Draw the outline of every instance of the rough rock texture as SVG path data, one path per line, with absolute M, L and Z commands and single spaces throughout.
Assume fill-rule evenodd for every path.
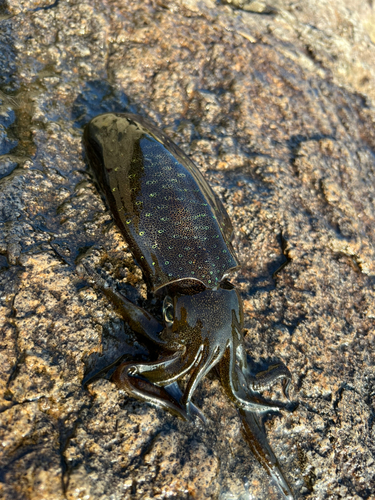
M 82 126 L 94 115 L 109 110 L 137 112 L 151 118 L 199 164 L 227 208 L 236 229 L 236 248 L 244 265 L 236 280 L 245 304 L 246 347 L 260 370 L 276 361 L 283 361 L 293 373 L 293 400 L 300 404 L 292 413 L 284 412 L 265 418 L 268 437 L 299 499 L 375 499 L 374 369 L 375 285 L 375 6 L 363 0 L 260 1 L 166 0 L 0 0 L 0 409 L 0 498 L 5 500 L 80 499 L 276 499 L 280 496 L 243 441 L 236 411 L 225 398 L 215 377 L 207 377 L 194 398 L 209 420 L 206 427 L 185 423 L 155 408 L 122 395 L 106 377 L 89 378 L 120 355 L 145 357 L 147 350 L 119 319 L 113 307 L 76 272 L 76 263 L 82 257 L 133 300 L 152 309 L 140 274 L 88 175 L 81 144 Z M 271 397 L 281 397 L 277 386 Z

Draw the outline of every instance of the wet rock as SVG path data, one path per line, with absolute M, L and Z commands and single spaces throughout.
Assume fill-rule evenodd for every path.
M 235 227 L 236 247 L 243 266 L 236 279 L 245 305 L 246 348 L 260 370 L 282 360 L 293 374 L 292 400 L 300 403 L 293 411 L 263 417 L 269 440 L 298 498 L 315 499 L 370 498 L 374 490 L 374 282 L 375 88 L 374 9 L 369 2 L 195 1 L 77 1 L 18 0 L 0 4 L 0 429 L 0 496 L 6 500 L 63 498 L 122 499 L 172 498 L 279 499 L 278 491 L 254 459 L 242 438 L 237 413 L 224 396 L 214 374 L 206 378 L 193 399 L 208 418 L 208 426 L 188 424 L 118 391 L 102 369 L 122 356 L 146 358 L 150 350 L 124 325 L 106 299 L 85 282 L 77 264 L 83 259 L 137 303 L 158 314 L 158 304 L 149 300 L 141 275 L 88 174 L 81 144 L 82 126 L 94 115 L 107 111 L 134 112 L 148 116 L 190 154 L 208 178 L 226 206 Z M 276 386 L 270 396 L 282 399 L 281 388 Z

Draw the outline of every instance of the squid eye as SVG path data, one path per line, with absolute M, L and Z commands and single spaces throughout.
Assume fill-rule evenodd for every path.
M 167 326 L 171 326 L 173 324 L 174 318 L 174 307 L 172 298 L 168 296 L 167 295 L 164 299 L 163 306 L 163 312 L 164 320 Z

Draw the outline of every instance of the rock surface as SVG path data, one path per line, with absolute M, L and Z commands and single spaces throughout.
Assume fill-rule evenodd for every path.
M 283 361 L 294 375 L 292 399 L 300 404 L 293 412 L 275 414 L 264 419 L 269 439 L 298 498 L 315 499 L 375 499 L 374 369 L 375 285 L 375 8 L 371 2 L 342 0 L 283 1 L 143 0 L 0 0 L 0 410 L 0 498 L 5 500 L 80 499 L 278 499 L 279 493 L 249 451 L 241 435 L 238 414 L 224 396 L 215 377 L 207 377 L 194 398 L 210 422 L 206 427 L 189 424 L 120 393 L 106 377 L 89 377 L 125 351 L 129 357 L 147 355 L 146 349 L 120 320 L 112 306 L 77 273 L 76 264 L 82 257 L 138 304 L 148 303 L 142 276 L 89 177 L 81 146 L 82 126 L 94 115 L 110 110 L 135 112 L 149 117 L 176 141 L 202 169 L 225 204 L 236 230 L 236 248 L 244 265 L 236 280 L 245 304 L 246 347 L 260 370 L 276 361 Z

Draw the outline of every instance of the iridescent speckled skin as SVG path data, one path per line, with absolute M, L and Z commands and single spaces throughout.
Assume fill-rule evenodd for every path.
M 108 113 L 95 118 L 85 127 L 84 140 L 87 157 L 103 194 L 117 224 L 142 270 L 150 290 L 164 298 L 163 307 L 164 325 L 160 323 L 148 313 L 107 287 L 95 273 L 88 271 L 96 284 L 115 304 L 132 329 L 152 341 L 155 347 L 156 360 L 140 363 L 123 363 L 115 372 L 113 380 L 130 395 L 160 406 L 186 419 L 198 416 L 204 421 L 204 417 L 192 402 L 192 396 L 200 380 L 215 366 L 226 394 L 236 404 L 242 419 L 244 435 L 257 458 L 276 481 L 284 497 L 290 499 L 294 497 L 267 442 L 264 431 L 258 420 L 257 413 L 280 408 L 279 404 L 263 399 L 256 391 L 271 386 L 276 380 L 281 380 L 286 391 L 291 376 L 285 365 L 277 365 L 262 375 L 252 376 L 243 345 L 243 320 L 242 301 L 237 291 L 227 278 L 231 270 L 239 266 L 231 243 L 232 225 L 224 208 L 192 161 L 163 133 L 143 118 L 134 115 Z M 188 375 L 186 386 L 183 393 L 176 381 Z
M 171 282 L 188 277 L 199 279 L 207 288 L 215 288 L 229 270 L 238 266 L 238 262 L 231 244 L 232 225 L 223 207 L 194 164 L 163 134 L 149 125 L 145 134 L 139 122 L 130 122 L 121 115 L 106 114 L 94 119 L 86 130 L 90 130 L 90 138 L 100 129 L 100 146 L 104 165 L 112 165 L 101 169 L 101 161 L 96 162 L 91 150 L 87 149 L 89 159 L 115 219 L 154 292 Z M 160 141 L 167 147 L 162 147 Z

